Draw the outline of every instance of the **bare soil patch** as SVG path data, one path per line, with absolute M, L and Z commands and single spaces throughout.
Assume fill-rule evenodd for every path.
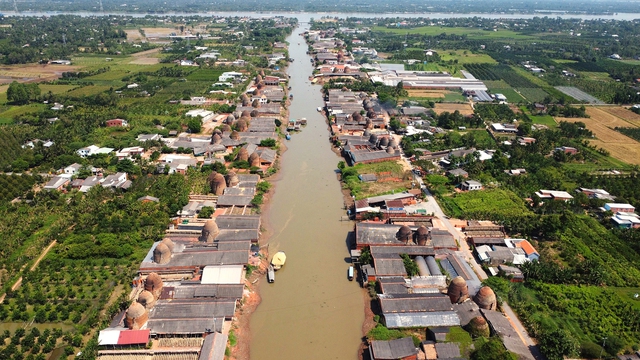
M 436 114 L 440 114 L 444 112 L 448 112 L 452 113 L 457 110 L 463 115 L 468 115 L 473 114 L 473 109 L 470 104 L 466 103 L 464 104 L 442 103 L 436 103 L 434 109 Z
M 54 80 L 62 76 L 62 72 L 76 71 L 81 67 L 70 65 L 25 64 L 23 65 L 12 65 L 0 67 L 0 83 L 9 83 L 13 81 L 24 82 L 37 82 Z
M 166 37 L 170 36 L 171 33 L 180 33 L 178 32 L 180 31 L 173 28 L 161 27 L 159 28 L 142 28 L 143 32 L 144 30 L 145 35 L 148 39 L 153 38 L 157 38 Z
M 443 90 L 407 90 L 409 98 L 410 97 L 414 97 L 435 98 L 444 98 L 447 94 L 451 93 L 451 91 Z
M 124 30 L 127 36 L 127 41 L 130 42 L 135 42 L 144 40 L 145 38 L 140 32 L 138 29 L 131 29 L 127 30 Z

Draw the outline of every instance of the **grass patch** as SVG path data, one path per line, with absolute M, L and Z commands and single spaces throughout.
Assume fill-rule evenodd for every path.
M 125 70 L 112 70 L 104 73 L 99 74 L 92 76 L 84 78 L 84 80 L 88 80 L 91 81 L 95 80 L 100 81 L 110 81 L 121 80 L 126 76 L 127 76 L 129 72 Z
M 377 195 L 390 194 L 396 192 L 404 191 L 411 187 L 411 175 L 406 172 L 400 163 L 393 161 L 387 161 L 383 162 L 370 164 L 358 164 L 352 167 L 348 167 L 342 170 L 343 187 L 349 189 L 352 195 L 359 199 L 365 198 Z M 374 174 L 378 177 L 378 182 L 362 182 L 357 176 L 362 174 Z
M 535 115 L 537 116 L 532 115 L 528 115 L 528 117 L 532 120 L 534 124 L 540 124 L 545 125 L 551 127 L 555 127 L 558 125 L 557 124 L 552 116 L 548 115 Z
M 544 100 L 547 95 L 548 97 L 548 93 L 543 90 L 539 88 L 518 88 L 517 91 L 523 96 L 527 99 L 532 102 L 540 102 Z
M 518 103 L 525 100 L 526 99 L 512 88 L 489 88 L 489 91 L 494 94 L 498 93 L 504 95 L 507 99 L 508 102 L 513 103 Z
M 91 96 L 109 90 L 112 86 L 104 85 L 91 85 L 77 88 L 65 94 L 72 97 L 76 97 Z
M 194 81 L 212 81 L 217 82 L 220 76 L 223 72 L 222 70 L 204 69 L 199 69 L 186 76 L 187 80 Z
M 53 94 L 59 94 L 64 93 L 73 89 L 77 87 L 77 85 L 57 85 L 43 84 L 39 84 L 39 88 L 41 89 L 41 93 L 44 94 L 50 92 Z
M 374 340 L 381 340 L 385 341 L 398 339 L 404 337 L 404 335 L 401 331 L 397 330 L 391 330 L 380 324 L 378 324 L 372 329 L 371 329 L 367 335 L 368 338 Z
M 440 53 L 441 59 L 445 61 L 454 60 L 458 60 L 458 64 L 479 63 L 483 63 L 494 64 L 498 63 L 488 54 L 483 54 L 473 53 L 467 50 L 457 50 L 455 51 L 449 51 Z
M 12 123 L 15 116 L 17 116 L 32 113 L 36 113 L 42 111 L 47 106 L 43 104 L 28 104 L 30 105 L 18 106 L 12 106 L 7 110 L 0 113 L 0 121 L 4 123 Z
M 466 355 L 468 356 L 472 348 L 473 342 L 470 334 L 459 326 L 453 326 L 455 327 L 450 327 L 449 332 L 446 336 L 446 341 L 460 344 L 461 355 Z
M 464 102 L 467 100 L 462 94 L 454 92 L 450 92 L 452 93 L 445 94 L 445 95 L 444 99 L 441 100 L 444 102 Z
M 514 193 L 508 190 L 498 189 L 487 189 L 489 190 L 472 191 L 456 194 L 452 197 L 452 201 L 461 209 L 462 214 L 465 218 L 488 219 L 494 216 L 510 216 L 528 214 L 530 212 L 525 205 L 523 200 Z

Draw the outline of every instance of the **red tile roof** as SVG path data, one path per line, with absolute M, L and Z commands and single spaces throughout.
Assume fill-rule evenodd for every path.
M 119 345 L 147 344 L 149 340 L 150 330 L 146 329 L 147 330 L 124 330 L 120 332 L 117 345 Z
M 524 240 L 517 243 L 516 242 L 516 247 L 519 247 L 523 249 L 527 256 L 537 252 L 533 246 L 526 240 Z

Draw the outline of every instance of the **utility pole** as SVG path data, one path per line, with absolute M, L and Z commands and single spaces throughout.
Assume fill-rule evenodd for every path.
M 17 2 L 17 0 L 13 0 L 13 6 L 15 13 L 18 13 Z
M 606 343 L 607 337 L 603 337 L 603 343 L 599 357 L 600 360 L 602 358 L 602 354 Z

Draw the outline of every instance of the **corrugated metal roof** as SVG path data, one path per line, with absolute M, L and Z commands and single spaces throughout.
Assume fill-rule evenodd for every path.
M 391 360 L 400 359 L 411 356 L 416 355 L 418 351 L 414 344 L 411 337 L 407 337 L 388 341 L 376 340 L 371 340 L 371 349 L 375 360 Z
M 242 265 L 219 265 L 215 266 L 205 266 L 202 272 L 201 284 L 238 284 L 242 283 L 244 266 Z
M 374 265 L 376 272 L 377 276 L 405 276 L 407 275 L 402 258 L 397 259 L 374 259 Z
M 420 327 L 443 326 L 460 326 L 460 320 L 456 313 L 452 311 L 444 311 L 442 312 L 430 312 L 408 313 L 394 313 L 384 314 L 385 325 L 389 328 L 399 328 Z
M 458 344 L 454 343 L 436 343 L 435 346 L 438 358 L 447 358 L 451 359 L 460 357 L 460 349 Z
M 220 333 L 215 332 L 206 336 L 202 347 L 200 353 L 198 360 L 224 360 L 227 341 L 228 341 L 228 336 Z
M 118 343 L 119 336 L 120 332 L 120 330 L 108 329 L 106 329 L 99 332 L 98 345 L 117 345 Z
M 432 312 L 445 311 L 452 311 L 453 309 L 451 302 L 448 296 L 441 296 L 438 294 L 420 294 L 420 297 L 400 298 L 386 298 L 380 297 L 380 303 L 383 314 L 394 313 Z
M 255 215 L 221 215 L 216 218 L 216 223 L 219 229 L 259 229 L 261 220 L 259 216 Z

